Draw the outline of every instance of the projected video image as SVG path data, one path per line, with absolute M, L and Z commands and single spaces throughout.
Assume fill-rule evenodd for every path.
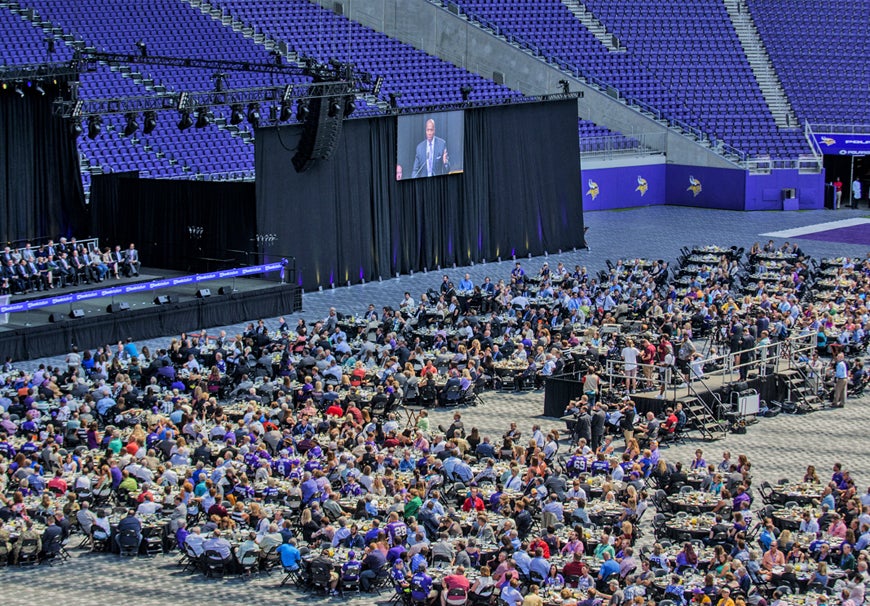
M 398 120 L 398 130 L 396 180 L 430 177 L 463 172 L 464 130 L 464 115 L 462 111 L 400 116 Z

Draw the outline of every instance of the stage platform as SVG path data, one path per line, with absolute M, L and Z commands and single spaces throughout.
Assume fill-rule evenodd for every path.
M 687 385 L 669 387 L 662 398 L 658 398 L 659 390 L 641 390 L 631 395 L 639 415 L 644 415 L 649 411 L 659 416 L 668 407 L 680 402 L 687 405 L 695 399 L 696 395 L 707 404 L 717 417 L 721 417 L 721 411 L 716 396 L 728 408 L 730 404 L 730 393 L 740 382 L 737 373 L 720 371 L 704 374 L 704 380 L 694 380 L 691 388 Z M 583 394 L 581 381 L 574 377 L 563 376 L 550 378 L 545 383 L 545 416 L 554 417 L 562 417 L 568 401 L 579 397 Z M 787 371 L 787 364 L 781 360 L 777 364 L 768 365 L 762 377 L 757 367 L 748 373 L 745 389 L 755 389 L 763 401 L 780 400 L 784 398 L 776 373 Z M 602 389 L 606 390 L 606 382 L 602 382 Z
M 301 289 L 297 286 L 254 277 L 223 279 L 138 292 L 129 292 L 115 297 L 100 297 L 9 314 L 8 323 L 0 325 L 0 355 L 18 360 L 65 354 L 74 345 L 82 349 L 113 344 L 128 337 L 139 340 L 194 331 L 301 311 Z M 104 281 L 99 284 L 83 285 L 13 297 L 12 303 L 47 297 L 86 292 L 90 289 L 124 286 L 175 278 L 185 275 L 181 272 L 143 268 L 138 277 Z M 110 313 L 107 309 L 111 304 L 124 302 L 130 307 L 126 310 Z M 205 298 L 196 298 L 196 291 L 202 288 L 210 289 L 211 295 Z M 172 302 L 160 305 L 153 303 L 158 295 L 170 298 Z M 82 310 L 80 317 L 71 317 L 72 310 Z M 219 295 L 221 286 L 229 294 Z
M 744 386 L 736 373 L 727 373 L 722 371 L 705 375 L 703 381 L 697 380 L 693 382 L 691 388 L 687 385 L 669 387 L 661 399 L 657 398 L 659 390 L 639 391 L 631 396 L 636 405 L 637 413 L 642 414 L 651 411 L 657 415 L 663 412 L 665 408 L 674 406 L 678 401 L 687 406 L 698 397 L 707 405 L 717 418 L 722 418 L 719 402 L 720 400 L 727 410 L 731 408 L 730 393 L 735 390 L 746 389 L 755 389 L 762 400 L 767 401 L 781 399 L 778 389 L 777 370 L 771 366 L 763 376 L 757 370 L 750 372 Z

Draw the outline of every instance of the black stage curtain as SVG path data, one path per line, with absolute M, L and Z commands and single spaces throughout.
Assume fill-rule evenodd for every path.
M 211 182 L 138 179 L 135 173 L 124 175 L 95 175 L 92 186 L 91 205 L 93 212 L 93 231 L 109 243 L 119 244 L 124 248 L 131 242 L 137 244 L 144 265 L 186 271 L 207 271 L 220 268 L 219 260 L 232 260 L 232 264 L 255 263 L 256 209 L 253 182 Z M 203 227 L 201 239 L 190 238 L 189 226 Z
M 307 289 L 422 270 L 515 255 L 522 256 L 584 245 L 578 142 L 576 127 L 576 100 L 499 106 L 466 111 L 465 170 L 464 174 L 395 182 L 397 122 L 393 117 L 346 121 L 334 156 L 299 175 L 290 163 L 302 130 L 297 126 L 258 129 L 256 144 L 257 190 L 257 223 L 260 232 L 278 233 L 281 256 L 296 256 L 298 283 Z
M 58 96 L 57 86 L 46 83 L 39 83 L 46 93 L 42 96 L 33 89 L 22 84 L 23 98 L 16 93 L 11 85 L 0 93 L 0 214 L 0 241 L 17 243 L 21 241 L 49 237 L 57 239 L 59 235 L 81 237 L 86 235 L 87 217 L 75 138 L 70 135 L 68 124 L 61 118 L 52 115 L 52 100 Z

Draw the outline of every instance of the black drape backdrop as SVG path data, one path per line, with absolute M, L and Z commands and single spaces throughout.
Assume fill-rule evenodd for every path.
M 100 175 L 93 178 L 91 191 L 92 231 L 105 242 L 121 244 L 124 249 L 131 241 L 137 244 L 143 263 L 148 266 L 189 271 L 205 271 L 219 268 L 217 262 L 202 259 L 233 259 L 235 264 L 256 263 L 256 257 L 229 251 L 255 252 L 256 218 L 254 184 L 245 182 L 212 182 L 138 179 L 134 173 L 115 175 Z M 202 239 L 190 238 L 189 226 L 203 227 Z
M 57 95 L 57 87 L 48 83 L 40 83 L 46 94 L 42 96 L 32 88 L 22 85 L 25 96 L 21 97 L 10 87 L 0 92 L 0 238 L 1 242 L 74 235 L 80 237 L 86 234 L 86 210 L 79 168 L 79 160 L 74 137 L 70 136 L 68 126 L 63 119 L 52 115 L 52 101 Z
M 465 172 L 460 175 L 396 182 L 396 119 L 391 117 L 346 121 L 334 156 L 299 175 L 290 164 L 301 130 L 297 126 L 258 129 L 256 143 L 258 232 L 279 234 L 276 256 L 295 255 L 298 281 L 306 288 L 351 282 L 448 265 L 570 248 L 583 245 L 583 230 L 576 101 L 568 101 L 500 106 L 466 111 Z

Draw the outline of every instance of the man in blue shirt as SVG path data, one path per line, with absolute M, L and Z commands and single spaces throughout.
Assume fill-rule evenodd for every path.
M 619 570 L 619 564 L 614 560 L 609 552 L 606 551 L 602 553 L 603 561 L 601 565 L 598 577 L 599 581 L 603 581 L 614 574 L 618 574 Z
M 478 444 L 476 449 L 476 453 L 479 459 L 484 459 L 488 458 L 495 459 L 496 455 L 495 449 L 490 441 L 489 436 L 485 436 L 482 442 Z
M 300 569 L 301 556 L 300 552 L 296 545 L 296 539 L 294 538 L 287 543 L 282 544 L 277 548 L 277 552 L 281 559 L 281 563 L 285 570 L 291 571 L 295 571 Z
M 470 291 L 474 289 L 474 284 L 470 277 L 470 274 L 466 273 L 463 279 L 459 282 L 458 289 L 461 291 Z
M 111 398 L 107 391 L 104 396 L 104 397 L 97 401 L 96 407 L 98 412 L 101 416 L 105 416 L 108 411 L 112 408 L 116 406 L 115 400 Z
M 535 549 L 535 555 L 531 560 L 529 564 L 529 574 L 538 577 L 542 580 L 546 579 L 549 573 L 550 564 L 543 556 L 543 549 L 539 547 Z
M 844 358 L 844 353 L 837 353 L 835 369 L 835 376 L 836 382 L 831 407 L 841 407 L 845 406 L 846 396 L 846 391 L 848 383 L 848 368 Z

